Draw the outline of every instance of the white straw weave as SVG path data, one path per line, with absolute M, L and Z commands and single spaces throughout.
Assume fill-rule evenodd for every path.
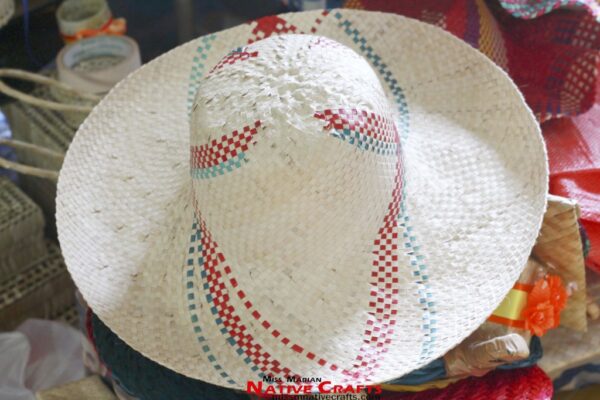
M 271 17 L 191 41 L 139 69 L 110 92 L 81 126 L 67 154 L 58 184 L 57 217 L 59 237 L 67 265 L 89 305 L 116 334 L 141 353 L 179 373 L 223 386 L 245 388 L 247 380 L 260 380 L 263 375 L 317 377 L 337 382 L 372 383 L 397 378 L 439 357 L 468 335 L 488 317 L 517 279 L 538 233 L 546 201 L 547 163 L 539 128 L 512 81 L 483 55 L 440 29 L 396 15 L 334 9 L 331 13 L 310 12 Z M 293 36 L 250 44 L 271 34 L 308 33 L 332 39 Z M 350 127 L 343 114 L 354 108 L 368 119 Z M 190 115 L 198 87 L 192 130 L 192 180 L 190 176 Z M 401 136 L 401 154 L 395 151 L 395 132 Z

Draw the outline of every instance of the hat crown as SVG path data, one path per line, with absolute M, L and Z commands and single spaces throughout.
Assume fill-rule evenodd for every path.
M 331 326 L 323 328 L 323 335 L 330 334 L 338 321 L 331 296 L 353 296 L 356 290 L 369 294 L 369 273 L 373 259 L 374 243 L 389 213 L 391 203 L 397 204 L 400 169 L 400 147 L 392 110 L 376 75 L 365 60 L 349 48 L 329 39 L 307 35 L 284 35 L 263 40 L 232 52 L 214 66 L 198 90 L 191 117 L 191 167 L 197 216 L 211 243 L 204 246 L 213 247 L 238 275 L 237 280 L 249 298 L 258 298 L 267 292 L 277 300 L 273 304 L 289 304 L 282 309 L 272 311 L 283 318 L 292 310 L 307 319 L 330 316 Z M 334 293 L 323 292 L 325 283 L 339 281 L 342 275 L 355 277 L 356 286 L 351 285 Z M 321 299 L 319 315 L 312 316 L 315 304 L 306 302 L 306 298 Z M 360 316 L 365 301 L 356 300 L 356 315 Z M 272 287 L 260 282 L 278 282 Z M 276 280 L 264 278 L 276 274 Z

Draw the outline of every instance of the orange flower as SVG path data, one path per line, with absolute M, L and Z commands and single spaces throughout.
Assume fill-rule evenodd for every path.
M 557 326 L 555 319 L 554 320 L 555 310 L 549 301 L 526 307 L 521 314 L 525 321 L 525 328 L 530 330 L 531 333 L 539 337 L 544 335 L 545 332 Z
M 558 276 L 550 275 L 547 279 L 550 290 L 550 302 L 554 305 L 555 309 L 555 318 L 557 321 L 557 326 L 560 322 L 560 313 L 566 305 L 568 295 L 563 285 L 562 279 Z
M 525 328 L 530 330 L 535 336 L 542 336 L 546 331 L 557 327 L 560 323 L 560 313 L 566 304 L 567 293 L 559 276 L 549 275 L 544 278 L 537 281 L 529 294 L 528 298 L 527 305 L 523 310 L 521 315 L 525 323 Z

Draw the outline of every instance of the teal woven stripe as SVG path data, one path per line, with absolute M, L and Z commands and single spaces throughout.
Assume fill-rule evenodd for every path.
M 208 179 L 216 177 L 232 171 L 235 169 L 240 168 L 246 161 L 245 157 L 245 153 L 241 152 L 234 157 L 226 161 L 212 167 L 204 168 L 192 169 L 191 174 L 192 178 L 197 179 Z
M 190 239 L 189 254 L 185 276 L 186 297 L 188 302 L 188 307 L 194 331 L 197 335 L 197 339 L 212 366 L 228 383 L 235 385 L 236 383 L 222 367 L 210 349 L 203 334 L 196 311 L 196 300 L 202 298 L 195 284 L 196 265 L 199 269 L 204 288 L 208 289 L 208 283 L 202 269 L 202 246 L 200 240 L 201 235 L 198 222 L 194 217 L 193 229 L 194 233 Z M 194 58 L 189 80 L 187 103 L 188 114 L 191 112 L 195 96 L 206 68 L 204 63 L 207 58 L 207 54 L 216 38 L 216 33 L 202 38 L 201 43 L 198 47 Z M 207 179 L 222 175 L 240 167 L 245 160 L 244 153 L 240 153 L 235 157 L 218 165 L 208 168 L 191 170 L 192 177 L 198 179 Z M 246 357 L 242 349 L 238 346 L 230 335 L 226 340 L 231 346 L 236 347 L 237 354 L 241 356 L 246 364 L 251 364 L 250 358 Z M 212 296 L 207 292 L 205 298 L 208 303 L 213 305 Z M 258 372 L 258 366 L 253 365 L 249 366 L 253 371 Z M 219 325 L 223 324 L 218 317 L 214 320 Z M 258 376 L 262 379 L 263 373 L 259 371 Z
M 353 130 L 347 129 L 337 130 L 331 134 L 333 136 L 342 140 L 346 141 L 350 144 L 354 145 L 360 149 L 373 152 L 377 154 L 386 156 L 395 155 L 397 151 L 397 144 L 382 141 Z
M 199 323 L 199 318 L 196 312 L 196 301 L 199 297 L 197 292 L 197 288 L 195 284 L 195 268 L 196 264 L 195 261 L 198 257 L 198 253 L 201 254 L 202 250 L 200 239 L 200 232 L 198 222 L 194 219 L 188 253 L 186 275 L 185 273 L 186 289 L 186 296 L 188 304 L 188 308 L 195 333 L 199 344 L 203 352 L 213 367 L 219 374 L 222 378 L 226 379 L 229 384 L 236 385 L 236 383 L 221 366 L 218 362 L 207 343 L 201 327 Z
M 194 220 L 192 229 L 194 232 L 191 236 L 184 278 L 186 291 L 186 297 L 191 320 L 194 332 L 203 352 L 213 367 L 219 374 L 223 378 L 231 385 L 236 385 L 236 383 L 223 368 L 218 362 L 207 343 L 202 330 L 196 310 L 197 290 L 195 283 L 195 263 L 194 261 L 196 250 L 201 251 L 199 244 L 200 236 L 198 222 Z M 187 108 L 189 114 L 192 108 L 195 96 L 205 69 L 204 63 L 207 58 L 208 51 L 212 48 L 212 43 L 216 38 L 216 33 L 199 39 L 201 43 L 196 50 L 196 54 L 194 57 L 188 85 Z
M 204 297 L 209 309 L 213 315 L 215 323 L 220 329 L 221 334 L 227 343 L 234 348 L 236 352 L 250 368 L 261 379 L 265 376 L 263 372 L 259 370 L 259 367 L 252 362 L 251 358 L 247 356 L 244 350 L 230 333 L 229 329 L 224 324 L 222 319 L 219 315 L 212 295 L 210 292 L 210 287 L 207 278 L 207 274 L 203 267 L 205 261 L 202 256 L 203 250 L 201 239 L 202 230 L 198 229 L 196 231 L 195 238 L 198 242 L 197 246 L 191 246 L 189 251 L 197 251 L 198 256 L 191 261 L 195 264 L 196 259 L 202 281 L 202 285 L 204 292 Z M 195 287 L 195 291 L 194 296 L 202 296 Z M 194 227 L 200 226 L 195 218 Z
M 417 239 L 412 232 L 410 221 L 406 208 L 406 200 L 405 185 L 403 185 L 401 202 L 400 207 L 401 211 L 397 218 L 403 230 L 404 251 L 409 257 L 414 278 L 418 286 L 419 304 L 423 312 L 422 321 L 422 328 L 425 338 L 422 344 L 421 358 L 429 358 L 432 354 L 436 331 L 435 304 L 429 283 L 429 277 L 427 273 L 427 267 L 424 260 L 424 256 L 420 253 L 420 247 L 417 243 Z M 400 113 L 399 126 L 401 139 L 405 140 L 409 132 L 409 115 L 407 103 L 402 89 L 381 57 L 377 55 L 367 41 L 353 25 L 349 20 L 343 18 L 342 13 L 336 12 L 335 17 L 339 22 L 338 26 L 349 36 L 358 47 L 363 55 L 379 73 L 390 89 Z M 404 172 L 401 180 L 406 181 Z
M 196 50 L 196 54 L 193 59 L 193 62 L 189 80 L 187 98 L 187 106 L 188 114 L 191 112 L 196 93 L 205 69 L 205 60 L 207 59 L 207 55 L 212 46 L 212 42 L 216 39 L 217 35 L 213 34 L 211 35 L 205 36 L 199 39 L 201 43 Z

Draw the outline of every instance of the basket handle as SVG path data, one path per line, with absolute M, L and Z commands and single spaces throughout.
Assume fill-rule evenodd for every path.
M 58 180 L 59 171 L 43 168 L 35 167 L 8 160 L 0 156 L 0 168 L 4 168 L 28 175 L 48 179 L 55 182 Z M 41 155 L 52 158 L 61 163 L 64 159 L 64 154 L 36 145 L 16 140 L 8 139 L 0 139 L 0 145 L 6 145 L 18 149 L 24 150 Z
M 41 99 L 22 92 L 9 86 L 0 79 L 0 92 L 6 95 L 38 107 L 61 111 L 88 113 L 92 110 L 93 106 L 67 104 L 58 102 Z M 28 81 L 49 86 L 54 86 L 75 94 L 80 98 L 96 102 L 100 100 L 100 97 L 92 94 L 78 92 L 77 90 L 61 82 L 43 75 L 33 73 L 21 70 L 13 69 L 6 69 L 0 68 L 0 78 L 6 77 Z

